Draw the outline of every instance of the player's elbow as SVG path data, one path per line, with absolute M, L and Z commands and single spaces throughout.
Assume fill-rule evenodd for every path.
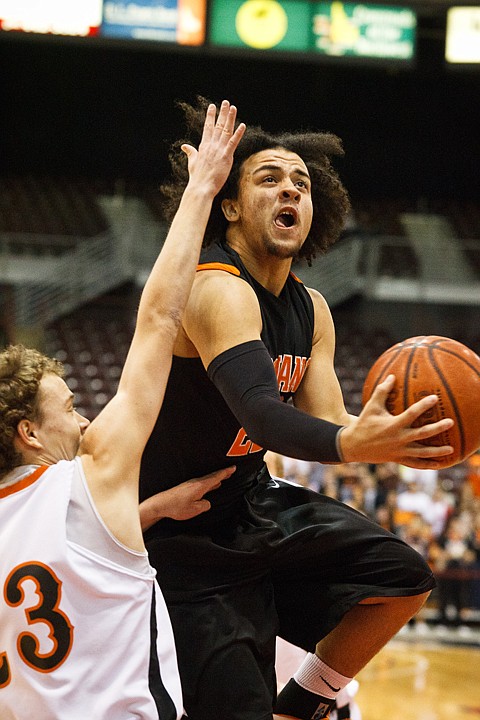
M 272 421 L 271 414 L 272 403 L 281 403 L 281 400 L 272 397 L 264 396 L 252 398 L 245 404 L 242 425 L 248 437 L 252 442 L 261 447 L 267 449 L 274 450 L 276 445 L 276 435 Z
M 139 317 L 138 322 L 141 322 L 142 326 L 146 331 L 161 335 L 168 339 L 170 337 L 175 338 L 181 325 L 182 319 L 182 312 L 178 307 L 164 306 L 158 306 L 145 311 L 142 318 Z

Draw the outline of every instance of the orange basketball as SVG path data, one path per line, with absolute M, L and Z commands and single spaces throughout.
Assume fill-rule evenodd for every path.
M 387 409 L 394 415 L 399 414 L 413 403 L 430 394 L 437 394 L 439 402 L 413 424 L 418 426 L 451 417 L 455 422 L 453 428 L 423 442 L 430 445 L 451 445 L 454 449 L 454 454 L 436 459 L 443 468 L 450 467 L 462 461 L 480 447 L 480 357 L 462 343 L 446 337 L 436 336 L 419 336 L 407 339 L 394 345 L 379 356 L 371 368 L 364 383 L 362 401 L 366 403 L 377 385 L 392 373 L 397 378 L 394 387 L 387 399 Z

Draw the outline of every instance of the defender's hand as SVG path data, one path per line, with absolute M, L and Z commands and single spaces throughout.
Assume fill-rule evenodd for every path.
M 199 184 L 204 191 L 209 189 L 215 196 L 226 182 L 232 166 L 234 153 L 247 127 L 242 122 L 235 130 L 235 124 L 237 109 L 225 99 L 221 105 L 217 120 L 215 121 L 216 107 L 213 103 L 209 105 L 205 120 L 202 137 L 198 150 L 186 143 L 180 147 L 188 157 L 189 185 Z
M 222 481 L 231 476 L 236 468 L 232 466 L 204 476 L 186 481 L 174 487 L 156 494 L 140 504 L 140 514 L 142 530 L 146 530 L 159 520 L 166 517 L 181 521 L 190 519 L 209 510 L 211 506 L 210 502 L 204 497 L 207 493 L 220 487 Z

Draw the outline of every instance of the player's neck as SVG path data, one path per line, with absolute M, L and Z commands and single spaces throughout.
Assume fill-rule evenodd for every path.
M 257 253 L 245 244 L 241 243 L 232 242 L 228 238 L 228 243 L 238 254 L 247 270 L 255 279 L 259 283 L 272 294 L 278 297 L 282 291 L 284 287 L 291 269 L 292 261 L 290 257 L 285 258 L 277 257 L 269 253 Z

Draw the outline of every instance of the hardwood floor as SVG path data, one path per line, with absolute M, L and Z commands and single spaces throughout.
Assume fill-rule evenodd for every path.
M 413 643 L 395 639 L 380 652 L 359 675 L 360 688 L 355 699 L 360 707 L 363 720 L 473 720 L 480 717 L 480 647 L 468 646 L 457 647 L 429 642 Z
M 354 700 L 357 707 L 352 715 L 353 720 L 480 720 L 480 630 L 472 631 L 466 635 L 452 631 L 429 630 L 418 628 L 411 630 L 407 628 L 383 649 L 356 678 L 359 682 L 359 690 Z M 278 640 L 277 647 L 278 660 L 277 673 L 280 689 L 303 660 L 304 652 Z

